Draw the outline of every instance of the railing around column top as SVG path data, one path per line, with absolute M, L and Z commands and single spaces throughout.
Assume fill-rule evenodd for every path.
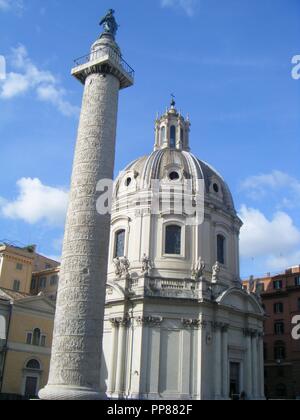
M 135 72 L 129 64 L 125 61 L 121 55 L 116 52 L 113 48 L 109 47 L 102 47 L 98 49 L 97 49 L 89 54 L 74 60 L 76 66 L 80 66 L 88 63 L 92 61 L 96 60 L 105 56 L 109 56 L 109 57 L 114 63 L 118 65 L 132 78 L 134 78 L 135 74 Z

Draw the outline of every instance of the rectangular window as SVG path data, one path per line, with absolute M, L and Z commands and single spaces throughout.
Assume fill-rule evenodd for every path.
M 27 345 L 31 345 L 32 343 L 32 333 L 27 333 L 27 337 L 26 342 Z
M 300 276 L 296 277 L 295 278 L 295 286 L 298 286 L 296 287 L 300 286 Z
M 44 347 L 46 346 L 46 337 L 47 336 L 43 335 L 41 337 L 41 346 Z
M 20 263 L 19 262 L 16 266 L 16 268 L 18 271 L 22 271 L 23 267 L 24 266 Z
M 240 395 L 241 391 L 240 386 L 240 364 L 238 363 L 230 363 L 230 397 L 233 399 L 238 399 Z
M 34 290 L 36 287 L 36 280 L 34 277 L 31 282 L 31 290 Z
M 226 240 L 224 236 L 220 235 L 218 235 L 217 238 L 217 260 L 220 264 L 225 265 L 225 246 Z
M 274 313 L 277 314 L 282 314 L 284 311 L 284 307 L 283 303 L 275 303 L 274 306 Z
M 274 325 L 274 329 L 275 335 L 284 335 L 285 331 L 285 327 L 283 322 L 279 321 L 281 322 L 276 322 Z
M 117 232 L 115 236 L 115 255 L 114 253 L 115 258 L 119 258 L 124 257 L 125 251 L 125 240 L 126 232 L 125 230 L 121 230 Z
M 56 286 L 58 282 L 58 278 L 55 274 L 54 276 L 51 276 L 50 283 L 51 286 Z
M 14 280 L 13 287 L 13 291 L 18 292 L 20 291 L 20 281 L 18 280 Z
M 182 229 L 180 226 L 174 225 L 166 226 L 165 252 L 165 254 L 172 255 L 181 255 L 181 241 Z
M 39 286 L 41 289 L 45 289 L 47 284 L 47 278 L 45 277 L 41 277 L 39 281 Z
M 273 282 L 273 286 L 275 290 L 281 290 L 283 287 L 283 281 L 281 280 L 277 280 Z

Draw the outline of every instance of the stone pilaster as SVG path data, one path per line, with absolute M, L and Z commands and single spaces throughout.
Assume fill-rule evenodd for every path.
M 221 400 L 222 398 L 222 342 L 222 330 L 223 324 L 218 323 L 214 323 L 213 327 L 214 331 L 214 367 L 215 371 L 214 375 L 215 393 L 215 399 L 217 400 Z
M 223 387 L 222 385 L 223 392 L 223 396 L 224 400 L 229 399 L 229 368 L 228 347 L 228 331 L 229 325 L 225 324 L 224 323 L 222 330 L 222 375 Z
M 246 342 L 246 346 L 247 350 L 246 355 L 246 378 L 245 383 L 246 389 L 245 387 L 246 393 L 248 398 L 251 398 L 253 390 L 252 381 L 253 376 L 252 365 L 252 345 L 251 334 L 251 330 L 245 328 L 244 333 L 244 334 Z

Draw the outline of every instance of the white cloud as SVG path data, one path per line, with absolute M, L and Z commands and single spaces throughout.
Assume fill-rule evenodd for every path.
M 195 12 L 198 2 L 198 0 L 161 0 L 161 6 L 164 8 L 171 8 L 180 9 L 182 10 L 190 17 L 194 16 Z
M 276 170 L 268 174 L 263 174 L 256 176 L 252 176 L 243 181 L 241 185 L 241 190 L 246 191 L 248 196 L 255 200 L 258 200 L 263 198 L 267 195 L 271 193 L 277 193 L 280 191 L 282 194 L 281 205 L 284 207 L 298 206 L 300 202 L 300 180 L 297 179 L 283 172 Z
M 22 44 L 17 47 L 12 49 L 12 55 L 10 58 L 11 65 L 16 71 L 8 73 L 6 79 L 0 85 L 0 98 L 3 100 L 9 100 L 32 91 L 35 93 L 38 100 L 50 103 L 56 107 L 63 115 L 70 116 L 77 116 L 79 112 L 79 108 L 72 105 L 65 99 L 66 93 L 64 89 L 60 86 L 59 82 L 53 74 L 48 71 L 40 70 L 31 60 L 26 49 Z
M 66 213 L 68 200 L 68 192 L 62 188 L 56 188 L 44 185 L 39 179 L 23 178 L 16 183 L 19 190 L 19 195 L 14 201 L 0 200 L 0 211 L 4 217 L 17 220 L 22 220 L 30 224 L 34 224 L 40 222 L 45 222 L 50 225 L 57 226 L 63 225 Z
M 253 257 L 281 253 L 288 251 L 292 251 L 296 246 L 300 246 L 300 232 L 294 224 L 290 216 L 284 212 L 278 212 L 274 214 L 272 219 L 270 220 L 258 209 L 249 208 L 243 205 L 240 211 L 240 216 L 244 223 L 244 225 L 241 231 L 241 255 L 247 257 Z
M 23 0 L 0 0 L 0 11 L 5 11 L 3 12 L 11 11 L 15 11 L 19 13 L 22 12 L 24 7 Z
M 281 255 L 277 256 L 272 256 L 268 257 L 266 263 L 269 268 L 269 270 L 274 271 L 282 271 L 293 266 L 297 266 L 300 265 L 300 250 L 285 256 Z
M 4 10 L 5 11 L 9 9 L 10 9 L 11 3 L 11 1 L 9 0 L 0 0 L 0 10 Z
M 51 103 L 58 108 L 58 109 L 62 114 L 67 116 L 78 115 L 79 111 L 78 107 L 72 105 L 67 101 L 64 98 L 66 94 L 65 90 L 61 88 L 58 88 L 53 85 L 48 85 L 44 86 L 39 86 L 37 89 L 37 93 L 38 99 L 42 101 Z
M 247 258 L 263 258 L 265 262 L 265 270 L 274 270 L 287 268 L 288 266 L 300 263 L 300 231 L 295 225 L 291 217 L 285 212 L 276 212 L 271 219 L 268 219 L 260 210 L 246 207 L 244 204 L 240 211 L 240 216 L 244 223 L 241 233 L 241 256 Z

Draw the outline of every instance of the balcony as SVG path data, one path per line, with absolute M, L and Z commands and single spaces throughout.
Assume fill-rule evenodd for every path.
M 116 76 L 120 81 L 121 88 L 125 88 L 131 86 L 134 82 L 135 72 L 131 66 L 124 60 L 122 56 L 115 51 L 112 47 L 106 46 L 97 49 L 89 54 L 74 60 L 75 66 L 72 70 L 72 75 L 83 83 L 88 75 L 95 72 L 107 72 Z

